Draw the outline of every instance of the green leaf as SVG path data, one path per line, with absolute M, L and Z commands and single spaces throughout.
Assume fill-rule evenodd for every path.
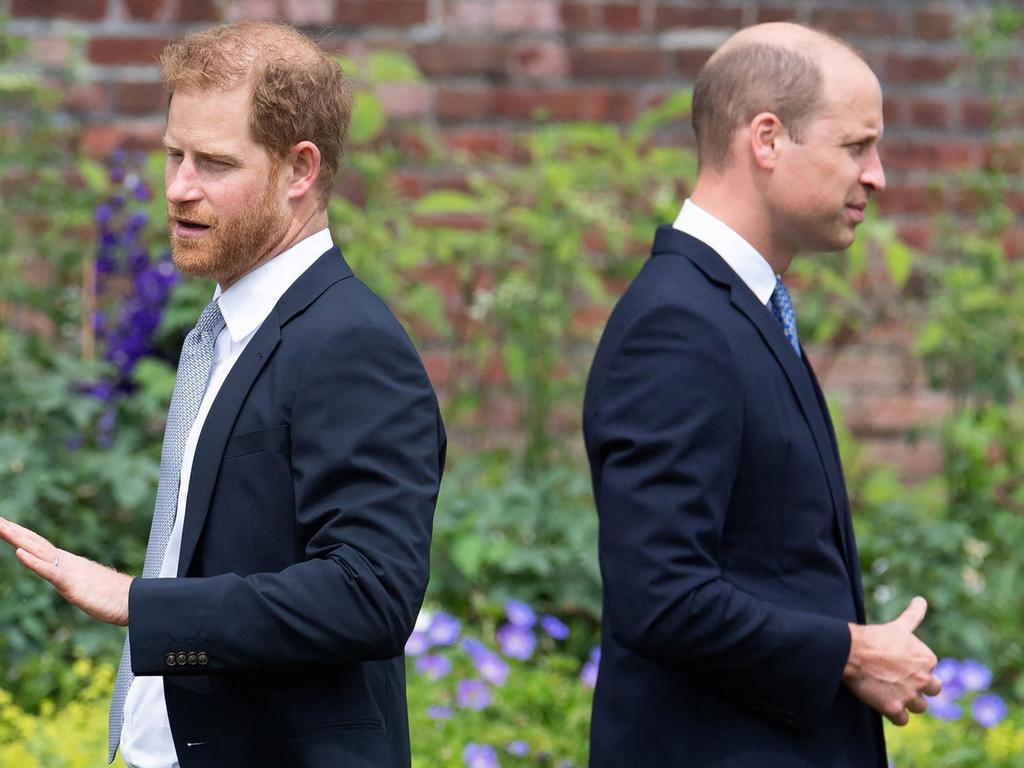
M 899 239 L 891 239 L 884 250 L 884 256 L 891 280 L 898 288 L 903 288 L 910 275 L 913 262 L 913 251 Z
M 454 190 L 437 190 L 418 199 L 413 207 L 414 212 L 421 215 L 457 214 L 473 214 L 486 212 L 486 208 L 481 198 L 462 192 Z
M 374 83 L 391 82 L 399 82 L 416 83 L 421 82 L 423 78 L 414 61 L 406 54 L 400 51 L 390 50 L 378 50 L 370 53 L 368 59 L 368 69 L 369 77 Z
M 361 90 L 356 92 L 352 117 L 349 133 L 349 140 L 355 144 L 360 144 L 368 142 L 376 137 L 382 130 L 386 120 L 386 114 L 380 99 L 372 92 Z

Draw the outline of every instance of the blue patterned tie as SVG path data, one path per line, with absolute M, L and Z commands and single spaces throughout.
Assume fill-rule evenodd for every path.
M 802 356 L 796 325 L 796 316 L 788 292 L 781 279 L 777 277 L 775 288 L 771 296 L 769 305 L 774 316 L 782 326 L 785 335 L 799 358 Z
M 215 343 L 224 321 L 216 299 L 204 309 L 195 327 L 187 336 L 184 342 L 167 419 L 161 457 L 159 481 L 150 536 L 145 558 L 142 578 L 159 577 L 167 546 L 174 526 L 185 445 L 205 393 L 212 365 Z M 108 740 L 108 762 L 112 761 L 120 740 L 123 723 L 125 698 L 133 679 L 129 642 L 126 638 L 110 704 Z

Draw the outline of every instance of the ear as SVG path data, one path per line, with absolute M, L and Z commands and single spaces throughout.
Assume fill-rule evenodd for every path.
M 760 168 L 764 170 L 770 170 L 774 169 L 781 147 L 788 135 L 782 123 L 774 113 L 768 112 L 763 112 L 756 115 L 748 125 L 747 137 L 753 162 Z
M 309 141 L 302 141 L 293 146 L 285 159 L 289 200 L 299 200 L 308 195 L 314 186 L 319 175 L 321 166 L 321 155 L 317 146 Z

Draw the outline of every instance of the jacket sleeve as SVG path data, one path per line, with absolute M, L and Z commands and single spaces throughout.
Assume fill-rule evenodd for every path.
M 133 580 L 129 601 L 129 627 L 135 675 L 209 673 L 268 667 L 332 664 L 400 656 L 414 624 L 428 580 L 432 518 L 444 460 L 445 439 L 435 396 L 415 350 L 396 322 L 391 325 L 368 324 L 325 336 L 299 372 L 290 423 L 292 476 L 297 534 L 305 545 L 305 558 L 278 572 L 191 578 Z M 168 653 L 202 653 L 200 664 L 168 665 Z
M 744 402 L 737 361 L 725 335 L 709 319 L 682 305 L 672 303 L 639 313 L 617 342 L 598 375 L 595 400 L 586 413 L 600 524 L 600 554 L 605 593 L 606 624 L 617 643 L 643 657 L 684 668 L 718 691 L 778 720 L 808 728 L 832 706 L 851 644 L 848 625 L 840 619 L 794 611 L 743 592 L 723 577 L 719 554 L 739 462 L 748 404 Z

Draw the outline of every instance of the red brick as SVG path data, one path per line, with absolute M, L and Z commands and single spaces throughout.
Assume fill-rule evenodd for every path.
M 890 345 L 884 348 L 866 345 L 857 345 L 841 350 L 828 366 L 817 366 L 823 387 L 828 390 L 857 393 L 904 390 L 914 381 L 915 363 L 909 353 L 894 348 Z
M 481 214 L 452 213 L 450 214 L 413 214 L 412 219 L 415 226 L 423 229 L 442 228 L 475 231 L 485 230 L 489 225 L 487 217 Z
M 423 180 L 420 173 L 410 170 L 396 170 L 390 174 L 389 180 L 391 188 L 399 195 L 406 199 L 415 199 L 421 197 L 424 193 Z
M 655 12 L 655 29 L 662 30 L 674 27 L 696 28 L 705 27 L 737 27 L 741 25 L 743 16 L 742 8 L 722 8 L 712 4 L 694 7 L 672 6 L 658 5 Z
M 153 150 L 159 147 L 164 133 L 164 123 L 160 122 L 119 122 L 88 126 L 81 132 L 80 147 L 86 154 L 103 157 L 120 148 L 131 149 Z
M 897 236 L 904 242 L 913 247 L 922 251 L 927 251 L 931 248 L 934 237 L 934 226 L 928 221 L 920 221 L 916 222 L 903 223 L 897 227 Z
M 899 126 L 905 126 L 904 110 L 905 98 L 898 98 L 890 96 L 883 96 L 883 113 L 885 126 L 890 129 Z
M 864 6 L 856 8 L 815 9 L 811 15 L 811 23 L 834 34 L 843 36 L 860 35 L 881 36 L 898 36 L 904 33 L 900 16 L 895 13 L 871 7 Z
M 505 32 L 551 32 L 560 31 L 561 27 L 560 9 L 557 0 L 493 0 L 492 9 L 492 23 L 495 29 Z
M 147 20 L 155 20 L 159 18 L 166 4 L 165 0 L 123 0 L 125 8 L 128 18 L 132 19 Z
M 569 69 L 569 57 L 564 44 L 553 40 L 530 41 L 518 45 L 514 53 L 514 58 L 518 71 L 527 76 L 540 78 L 559 77 L 566 75 Z
M 434 43 L 418 45 L 412 52 L 417 64 L 423 73 L 433 77 L 458 75 L 477 76 L 500 76 L 505 73 L 507 50 L 505 46 L 495 43 L 452 42 L 448 43 Z
M 430 93 L 427 85 L 419 83 L 396 83 L 380 83 L 375 87 L 375 91 L 387 115 L 398 118 L 420 116 L 427 114 L 430 108 Z
M 956 69 L 959 63 L 959 58 L 950 55 L 932 54 L 890 54 L 885 61 L 885 80 L 889 82 L 937 82 L 944 83 Z
M 129 38 L 97 37 L 89 40 L 88 51 L 89 60 L 96 64 L 107 65 L 154 64 L 159 60 L 160 54 L 167 41 L 160 38 Z
M 571 90 L 542 91 L 513 88 L 504 88 L 496 91 L 495 111 L 499 116 L 523 120 L 540 116 L 558 121 L 586 118 L 586 104 L 583 96 L 579 91 Z
M 935 187 L 925 184 L 915 184 L 897 185 L 893 184 L 888 187 L 884 193 L 879 196 L 879 206 L 884 215 L 894 215 L 912 213 L 931 213 L 941 211 L 945 205 L 941 188 Z
M 711 56 L 714 50 L 706 49 L 685 49 L 675 52 L 675 65 L 678 73 L 684 77 L 689 78 L 695 78 L 701 68 Z
M 881 146 L 880 150 L 885 167 L 890 170 L 951 170 L 969 168 L 976 162 L 978 153 L 978 144 L 947 139 L 942 141 L 896 140 L 885 141 Z
M 13 0 L 10 14 L 14 17 L 54 18 L 67 18 L 79 20 L 99 20 L 105 18 L 107 11 L 107 0 L 48 0 L 44 2 L 37 0 Z
M 757 8 L 757 23 L 792 21 L 801 21 L 803 16 L 798 8 L 790 6 L 767 6 L 763 4 Z
M 30 39 L 32 60 L 46 67 L 57 68 L 65 66 L 68 62 L 72 49 L 71 42 L 65 37 L 51 36 Z
M 89 82 L 66 86 L 62 93 L 62 106 L 70 112 L 77 114 L 87 113 L 104 112 L 111 108 L 111 101 L 109 91 L 105 84 L 97 82 Z
M 233 22 L 250 21 L 254 20 L 271 21 L 279 19 L 281 14 L 280 0 L 234 0 L 225 8 L 226 21 Z
M 339 0 L 335 13 L 334 20 L 336 24 L 356 26 L 392 26 L 399 27 L 410 26 L 424 23 L 427 18 L 427 0 Z
M 156 112 L 166 112 L 168 102 L 167 91 L 161 83 L 120 83 L 115 86 L 118 109 L 122 114 L 131 115 L 145 114 Z
M 438 118 L 451 120 L 474 119 L 493 115 L 495 104 L 495 94 L 491 88 L 483 87 L 465 87 L 449 86 L 439 88 L 436 98 L 435 109 Z
M 909 391 L 904 393 L 887 395 L 877 394 L 858 396 L 845 410 L 846 420 L 849 427 L 857 434 L 894 435 L 925 426 L 935 425 L 951 412 L 950 395 L 931 391 Z
M 177 20 L 184 22 L 209 22 L 220 21 L 222 17 L 217 4 L 208 0 L 177 0 Z
M 938 473 L 942 469 L 943 457 L 941 445 L 935 440 L 920 440 L 912 442 L 904 439 L 878 439 L 866 441 L 863 446 L 863 456 L 865 464 L 870 467 L 896 467 L 902 480 L 906 482 L 915 482 L 924 480 Z
M 986 99 L 968 97 L 963 99 L 960 106 L 960 115 L 961 125 L 966 128 L 978 130 L 988 130 L 992 127 L 994 115 L 991 103 Z
M 440 387 L 444 386 L 448 383 L 451 372 L 452 361 L 450 351 L 442 349 L 424 351 L 422 355 L 423 364 L 429 379 L 435 387 Z
M 333 21 L 335 0 L 283 0 L 283 11 L 288 22 L 298 26 L 327 25 Z
M 953 12 L 947 9 L 919 10 L 914 17 L 914 26 L 915 36 L 920 39 L 931 40 L 940 40 L 950 38 L 955 34 L 955 18 Z
M 644 47 L 609 46 L 606 47 L 576 48 L 570 51 L 570 65 L 572 74 L 581 78 L 600 78 L 604 79 L 621 78 L 633 79 L 640 78 L 659 77 L 664 74 L 662 52 Z
M 594 31 L 600 28 L 598 20 L 598 7 L 590 3 L 562 2 L 560 10 L 562 25 L 565 30 L 571 32 Z
M 464 152 L 476 157 L 495 156 L 508 159 L 512 157 L 512 137 L 507 131 L 495 129 L 479 128 L 453 128 L 445 132 L 444 139 L 449 148 L 455 151 Z
M 631 32 L 640 30 L 642 23 L 641 7 L 635 3 L 628 4 L 613 4 L 602 6 L 602 21 L 605 29 L 616 32 Z
M 638 112 L 636 94 L 631 91 L 619 91 L 602 87 L 584 92 L 584 119 L 599 121 L 609 121 L 622 123 L 634 120 Z
M 949 108 L 947 103 L 933 99 L 915 99 L 909 105 L 910 117 L 910 124 L 915 127 L 930 128 L 944 128 L 948 125 Z

